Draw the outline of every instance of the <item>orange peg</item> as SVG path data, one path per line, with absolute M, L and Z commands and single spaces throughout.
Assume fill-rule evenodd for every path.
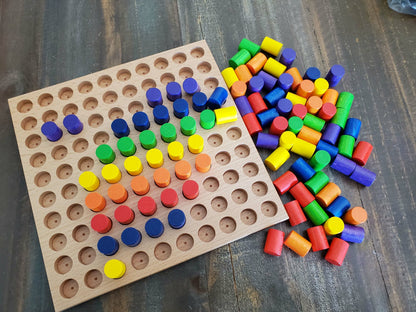
M 302 97 L 309 98 L 312 94 L 314 90 L 315 87 L 313 82 L 311 80 L 305 79 L 298 86 L 296 94 Z
M 195 167 L 198 172 L 204 173 L 209 171 L 211 166 L 211 157 L 207 154 L 204 153 L 197 155 L 195 159 Z
M 300 256 L 303 257 L 308 253 L 312 246 L 312 244 L 306 239 L 294 231 L 291 231 L 289 235 L 287 237 L 284 242 L 284 246 L 285 245 Z
M 314 115 L 318 113 L 321 108 L 323 104 L 323 102 L 321 98 L 317 96 L 313 96 L 309 97 L 306 103 L 307 112 Z
M 361 207 L 355 207 L 351 209 L 350 209 L 344 214 L 343 218 L 344 222 L 353 225 L 358 225 L 364 223 L 367 219 L 367 213 L 365 209 Z
M 88 208 L 93 211 L 97 212 L 101 211 L 105 208 L 106 204 L 105 198 L 100 194 L 96 192 L 90 192 L 92 193 L 88 193 L 85 199 L 85 203 Z
M 155 170 L 153 175 L 154 181 L 157 186 L 162 188 L 167 187 L 170 183 L 171 181 L 170 172 L 165 168 L 162 167 Z
M 114 202 L 118 204 L 125 202 L 127 200 L 128 194 L 126 190 L 121 183 L 117 183 L 112 185 L 108 188 L 108 195 L 110 199 Z
M 150 186 L 147 180 L 144 176 L 138 175 L 140 176 L 135 176 L 131 181 L 131 187 L 135 194 L 140 195 L 144 195 L 148 193 L 150 188 Z
M 293 77 L 293 81 L 294 80 L 292 85 L 291 88 L 294 91 L 296 91 L 300 84 L 303 80 L 302 76 L 300 75 L 299 71 L 296 67 L 292 67 L 285 72 L 289 74 Z
M 235 72 L 239 80 L 245 83 L 249 83 L 248 82 L 252 77 L 252 75 L 250 71 L 246 65 L 239 65 L 235 70 Z
M 231 87 L 230 92 L 233 98 L 235 98 L 240 97 L 245 95 L 247 90 L 247 86 L 245 82 L 241 81 L 235 81 Z
M 313 145 L 317 145 L 320 139 L 321 139 L 322 133 L 310 128 L 306 126 L 302 126 L 302 127 L 297 136 L 297 138 L 298 138 L 313 144 Z
M 337 102 L 338 96 L 339 94 L 337 90 L 333 89 L 328 89 L 324 94 L 322 97 L 322 102 L 325 103 L 331 103 L 335 105 Z
M 191 175 L 191 170 L 192 172 L 191 166 L 189 162 L 185 160 L 179 160 L 175 165 L 175 173 L 178 179 L 184 180 L 189 178 Z
M 257 53 L 251 60 L 246 63 L 247 68 L 248 68 L 253 75 L 257 74 L 264 66 L 264 65 L 267 61 L 267 57 L 262 53 Z
M 317 201 L 322 207 L 326 208 L 341 194 L 341 190 L 335 183 L 331 182 L 329 182 L 316 196 Z

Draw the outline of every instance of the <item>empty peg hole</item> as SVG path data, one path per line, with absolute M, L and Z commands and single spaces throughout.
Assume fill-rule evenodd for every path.
M 28 131 L 34 129 L 36 127 L 37 123 L 37 122 L 36 118 L 32 117 L 26 117 L 26 118 L 22 120 L 21 124 L 21 128 L 24 130 Z
M 195 220 L 201 220 L 205 218 L 207 214 L 207 209 L 202 204 L 198 204 L 196 205 L 195 205 L 191 208 L 190 213 L 191 217 Z
M 81 82 L 78 87 L 78 91 L 83 94 L 84 94 L 88 93 L 92 91 L 93 87 L 92 83 L 88 81 L 83 81 L 85 82 Z
M 79 219 L 83 216 L 84 210 L 84 208 L 79 204 L 71 204 L 67 209 L 67 216 L 70 220 L 74 221 Z
M 136 270 L 140 270 L 145 269 L 149 262 L 149 257 L 146 252 L 140 251 L 138 252 L 136 252 L 132 257 L 131 261 L 132 265 Z
M 77 114 L 78 110 L 78 106 L 72 103 L 65 105 L 62 112 L 63 112 L 64 116 L 66 116 L 72 114 Z
M 251 225 L 255 223 L 257 220 L 257 215 L 255 211 L 251 209 L 244 209 L 240 214 L 240 218 L 243 223 L 247 225 Z
M 53 148 L 51 153 L 52 157 L 56 160 L 61 160 L 67 156 L 68 151 L 66 147 L 62 145 L 60 145 Z
M 243 189 L 237 189 L 232 192 L 231 197 L 234 202 L 238 204 L 242 204 L 246 202 L 248 198 L 248 196 L 247 192 Z
M 131 73 L 130 71 L 126 69 L 124 69 L 120 70 L 117 74 L 117 79 L 121 81 L 126 81 L 130 79 L 131 77 Z
M 186 234 L 182 234 L 177 238 L 176 243 L 177 248 L 182 251 L 186 251 L 190 250 L 193 246 L 194 244 L 194 240 L 192 236 L 188 234 L 184 233 Z
M 220 196 L 216 197 L 211 201 L 211 207 L 212 207 L 214 211 L 221 212 L 222 212 L 226 210 L 228 206 L 228 202 L 227 201 L 224 197 Z
M 212 90 L 218 87 L 219 83 L 218 79 L 211 77 L 209 78 L 207 78 L 204 82 L 204 86 L 207 88 Z
M 94 261 L 96 257 L 96 253 L 94 249 L 95 248 L 89 247 L 83 247 L 78 254 L 78 259 L 81 264 L 88 265 L 94 262 Z

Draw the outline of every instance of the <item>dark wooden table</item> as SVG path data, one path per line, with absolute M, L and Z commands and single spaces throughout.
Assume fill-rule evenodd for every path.
M 273 1 L 137 1 L 11 1 L 2 0 L 0 4 L 0 174 L 1 178 L 0 199 L 0 311 L 47 311 L 53 308 L 7 102 L 8 98 L 201 39 L 206 39 L 221 69 L 227 66 L 227 61 L 235 52 L 241 38 L 246 37 L 258 43 L 267 35 L 277 39 L 298 52 L 297 66 L 302 72 L 311 65 L 326 71 L 333 63 L 343 64 L 348 72 L 337 90 L 351 91 L 356 96 L 351 116 L 361 118 L 363 124 L 360 139 L 372 142 L 375 148 L 367 166 L 379 175 L 372 188 L 364 188 L 331 170 L 325 170 L 353 205 L 361 205 L 367 209 L 370 218 L 365 225 L 366 239 L 361 245 L 352 245 L 342 267 L 332 266 L 323 259 L 325 253 L 311 253 L 303 259 L 287 249 L 279 259 L 262 253 L 266 230 L 258 233 L 155 275 L 75 307 L 73 311 L 95 310 L 178 311 L 326 311 L 410 311 L 415 309 L 416 267 L 415 237 L 416 151 L 416 91 L 415 87 L 416 59 L 416 26 L 414 17 L 398 14 L 388 8 L 386 1 L 379 0 Z M 288 233 L 292 228 L 286 223 L 274 227 Z M 305 235 L 305 225 L 296 229 Z M 282 173 L 282 169 L 271 178 Z

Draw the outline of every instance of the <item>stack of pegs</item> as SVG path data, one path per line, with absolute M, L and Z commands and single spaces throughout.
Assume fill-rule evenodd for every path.
M 273 151 L 265 160 L 266 166 L 273 171 L 277 170 L 294 154 L 300 156 L 287 171 L 273 182 L 280 195 L 289 192 L 295 200 L 285 205 L 292 227 L 307 220 L 306 216 L 315 225 L 308 230 L 310 242 L 293 231 L 284 241 L 284 234 L 277 230 L 270 231 L 266 243 L 265 252 L 279 256 L 284 244 L 302 256 L 306 255 L 310 248 L 315 251 L 329 248 L 326 258 L 330 263 L 341 265 L 349 246 L 348 242 L 363 242 L 365 230 L 357 225 L 365 221 L 367 214 L 361 206 L 350 209 L 351 205 L 345 197 L 340 196 L 342 190 L 321 170 L 328 166 L 348 176 L 353 180 L 365 186 L 371 186 L 377 175 L 364 167 L 372 151 L 372 144 L 362 141 L 355 146 L 361 127 L 361 120 L 348 117 L 355 97 L 349 92 L 338 92 L 335 88 L 346 72 L 341 65 L 333 65 L 323 79 L 318 68 L 310 66 L 302 76 L 297 68 L 292 66 L 296 58 L 296 52 L 289 48 L 283 48 L 283 44 L 266 36 L 260 46 L 245 38 L 239 44 L 238 51 L 229 61 L 230 67 L 223 70 L 222 74 L 245 124 L 257 147 Z M 329 246 L 326 236 L 338 235 Z

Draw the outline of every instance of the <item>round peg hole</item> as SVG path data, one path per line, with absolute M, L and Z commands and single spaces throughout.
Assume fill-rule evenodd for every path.
M 177 248 L 182 251 L 186 251 L 190 250 L 193 246 L 194 244 L 194 240 L 192 236 L 188 234 L 184 233 L 186 234 L 182 234 L 177 238 L 176 243 Z
M 67 209 L 67 217 L 72 221 L 80 219 L 83 215 L 84 211 L 84 208 L 79 204 L 71 204 Z
M 164 73 L 160 78 L 160 80 L 162 84 L 166 85 L 170 82 L 176 81 L 175 80 L 175 78 L 173 74 L 169 73 Z
M 132 101 L 128 106 L 128 111 L 132 114 L 136 113 L 137 112 L 143 111 L 144 106 L 143 105 L 141 102 L 137 101 Z
M 107 91 L 109 92 L 104 93 L 103 98 L 104 103 L 109 104 L 114 104 L 117 100 L 118 96 L 116 92 L 112 91 Z
M 73 147 L 73 150 L 78 153 L 81 153 L 87 150 L 89 145 L 87 140 L 82 138 L 78 138 L 80 139 L 75 140 L 72 147 Z
M 42 116 L 42 118 L 43 122 L 52 121 L 56 121 L 58 117 L 58 113 L 56 111 L 52 110 L 49 110 L 45 112 Z
M 60 285 L 60 292 L 61 296 L 68 299 L 74 297 L 77 293 L 79 289 L 79 286 L 76 280 L 72 279 L 69 279 L 65 281 Z
M 84 278 L 84 282 L 87 287 L 92 289 L 96 288 L 101 284 L 103 280 L 103 276 L 101 272 L 95 269 L 87 272 Z
M 73 94 L 73 90 L 72 89 L 68 87 L 64 87 L 59 91 L 58 96 L 61 100 L 67 100 L 71 98 Z
M 55 228 L 59 226 L 61 222 L 61 217 L 59 213 L 55 212 L 50 212 L 52 213 L 49 213 L 45 216 L 44 223 L 47 228 L 51 229 Z
M 56 199 L 56 195 L 52 192 L 51 191 L 47 191 L 47 192 L 42 193 L 40 197 L 39 198 L 39 203 L 42 207 L 47 208 L 51 206 L 55 203 Z
M 196 205 L 195 205 L 191 208 L 190 213 L 191 217 L 195 220 L 201 220 L 205 218 L 207 214 L 207 210 L 203 205 L 199 204 Z
M 146 64 L 142 63 L 136 66 L 136 73 L 140 75 L 145 75 L 149 73 L 150 69 L 150 67 Z
M 65 105 L 62 112 L 63 112 L 64 116 L 65 116 L 73 114 L 77 114 L 78 110 L 78 106 L 72 103 Z
M 219 181 L 214 177 L 210 177 L 206 179 L 205 179 L 203 183 L 204 189 L 210 192 L 214 192 L 218 189 L 219 185 Z
M 58 167 L 56 171 L 56 174 L 59 179 L 65 179 L 69 178 L 72 174 L 73 170 L 71 165 L 67 164 L 63 164 Z
M 152 79 L 145 79 L 141 84 L 141 88 L 145 91 L 146 91 L 150 88 L 155 88 L 156 86 L 156 82 Z
M 248 163 L 243 166 L 243 171 L 245 175 L 249 177 L 253 177 L 257 175 L 259 171 L 258 165 L 254 163 Z
M 215 197 L 211 202 L 211 206 L 213 209 L 214 210 L 218 212 L 222 212 L 226 210 L 228 206 L 228 204 L 227 200 L 223 197 L 219 196 L 220 197 Z
M 49 241 L 49 245 L 52 250 L 57 251 L 61 250 L 66 247 L 67 240 L 65 235 L 61 233 L 59 233 L 52 236 Z
M 44 171 L 37 174 L 34 179 L 34 183 L 39 187 L 43 187 L 49 184 L 51 180 L 51 176 L 48 172 Z
M 44 165 L 46 161 L 46 155 L 42 153 L 36 153 L 31 156 L 30 161 L 31 166 L 35 168 L 40 167 Z
M 247 193 L 244 189 L 236 189 L 238 190 L 234 190 L 231 195 L 233 201 L 238 204 L 242 204 L 246 202 L 248 198 L 248 194 Z
M 140 270 L 145 269 L 149 262 L 149 257 L 146 252 L 140 251 L 138 252 L 136 252 L 132 257 L 131 261 L 132 265 L 136 270 Z
M 36 118 L 32 117 L 26 117 L 26 118 L 22 120 L 21 124 L 21 128 L 26 131 L 31 130 L 35 128 L 37 124 L 37 122 Z
M 93 87 L 92 83 L 88 81 L 83 81 L 85 82 L 80 83 L 78 87 L 78 91 L 83 94 L 84 94 L 88 93 L 92 91 Z
M 110 120 L 113 120 L 118 119 L 123 117 L 124 113 L 122 109 L 117 107 L 113 107 L 108 113 L 108 116 Z
M 236 127 L 231 127 L 233 128 L 229 128 L 226 133 L 227 133 L 227 136 L 232 140 L 237 140 L 241 138 L 242 133 L 240 128 Z
M 204 82 L 204 86 L 207 88 L 212 90 L 218 87 L 219 83 L 219 82 L 216 78 L 210 77 L 212 78 L 207 78 Z
M 88 119 L 88 123 L 91 127 L 96 128 L 102 125 L 104 120 L 102 116 L 98 114 L 92 114 Z
M 98 105 L 98 100 L 96 98 L 92 97 L 87 97 L 83 102 L 83 108 L 86 110 L 94 110 Z
M 126 69 L 121 69 L 123 70 L 118 71 L 117 75 L 117 79 L 121 81 L 126 81 L 130 79 L 131 77 L 131 73 L 130 71 Z
M 78 191 L 78 187 L 74 184 L 71 183 L 64 186 L 61 191 L 61 194 L 64 199 L 71 199 L 75 197 L 77 195 Z
M 236 227 L 236 221 L 231 217 L 224 217 L 224 218 L 220 220 L 219 224 L 221 231 L 223 231 L 225 233 L 231 233 L 235 231 Z
M 239 175 L 237 171 L 233 170 L 228 170 L 223 174 L 223 178 L 226 183 L 229 184 L 233 184 L 237 183 L 239 179 Z
M 108 75 L 103 75 L 98 78 L 97 83 L 101 88 L 105 88 L 110 86 L 112 82 L 112 78 Z
M 198 231 L 198 235 L 201 241 L 205 242 L 209 242 L 213 240 L 215 237 L 215 231 L 213 227 L 209 225 L 203 225 Z
M 89 228 L 85 225 L 80 225 L 76 227 L 75 227 L 72 233 L 72 236 L 74 240 L 78 242 L 82 242 L 88 239 L 90 232 Z
M 36 134 L 32 134 L 25 140 L 25 144 L 28 148 L 32 149 L 36 148 L 41 144 L 41 140 L 42 140 L 40 136 Z
M 162 243 L 157 244 L 154 250 L 154 254 L 156 258 L 157 259 L 162 261 L 168 259 L 171 255 L 172 251 L 171 246 L 167 243 L 164 242 Z
M 50 105 L 53 101 L 53 97 L 52 95 L 48 93 L 43 93 L 45 94 L 40 95 L 38 99 L 38 104 L 43 107 L 46 106 Z
M 197 48 L 192 49 L 190 53 L 192 57 L 196 58 L 200 58 L 204 56 L 204 49 L 200 47 L 195 47 Z
M 59 274 L 65 274 L 69 272 L 71 270 L 73 263 L 72 259 L 68 256 L 62 256 L 57 259 L 56 260 L 54 265 L 55 271 Z
M 248 146 L 244 144 L 240 145 L 238 145 L 234 150 L 236 155 L 241 158 L 245 158 L 250 155 L 250 150 Z
M 91 158 L 87 156 L 82 158 L 78 161 L 78 167 L 80 171 L 87 171 L 91 170 L 94 166 L 94 160 Z
M 244 209 L 240 214 L 240 218 L 243 223 L 247 225 L 251 225 L 255 223 L 257 220 L 257 215 L 255 211 L 251 209 Z
M 206 62 L 204 62 L 200 63 L 197 67 L 197 70 L 201 73 L 208 73 L 210 72 L 212 67 L 211 67 L 210 63 Z
M 191 68 L 187 67 L 182 67 L 184 68 L 181 68 L 179 72 L 179 76 L 184 79 L 188 78 L 193 77 L 193 70 Z
M 231 157 L 229 153 L 224 151 L 216 154 L 215 158 L 216 162 L 220 165 L 228 165 L 226 164 L 230 163 Z
M 26 99 L 21 101 L 17 104 L 17 110 L 21 113 L 26 113 L 30 111 L 33 107 L 33 103 L 29 100 Z
M 261 204 L 261 210 L 264 215 L 268 217 L 272 217 L 276 215 L 277 213 L 277 205 L 274 203 L 270 201 L 266 201 Z
M 68 151 L 66 147 L 62 145 L 60 145 L 53 148 L 51 153 L 52 157 L 56 160 L 61 160 L 67 156 Z
M 158 69 L 162 70 L 168 67 L 169 63 L 168 63 L 167 59 L 161 57 L 157 59 L 156 59 L 154 63 L 154 67 Z
M 122 93 L 125 97 L 130 97 L 130 98 L 135 96 L 136 95 L 138 91 L 136 87 L 132 85 L 128 85 L 123 88 Z
M 253 193 L 258 196 L 265 196 L 263 195 L 267 194 L 268 188 L 266 183 L 259 181 L 254 183 L 253 182 L 252 189 Z
M 172 58 L 175 63 L 179 64 L 183 64 L 186 60 L 187 59 L 185 54 L 180 52 L 181 53 L 176 53 Z
M 214 147 L 218 147 L 218 146 L 222 145 L 223 141 L 222 136 L 219 134 L 213 134 L 208 137 L 207 141 L 210 145 Z
M 95 252 L 94 248 L 90 247 L 84 247 L 83 250 L 82 248 L 78 254 L 78 259 L 81 264 L 88 265 L 95 261 L 96 256 L 96 252 Z
M 101 131 L 94 135 L 93 140 L 96 145 L 99 145 L 104 144 L 108 142 L 110 138 L 108 134 L 108 133 Z

